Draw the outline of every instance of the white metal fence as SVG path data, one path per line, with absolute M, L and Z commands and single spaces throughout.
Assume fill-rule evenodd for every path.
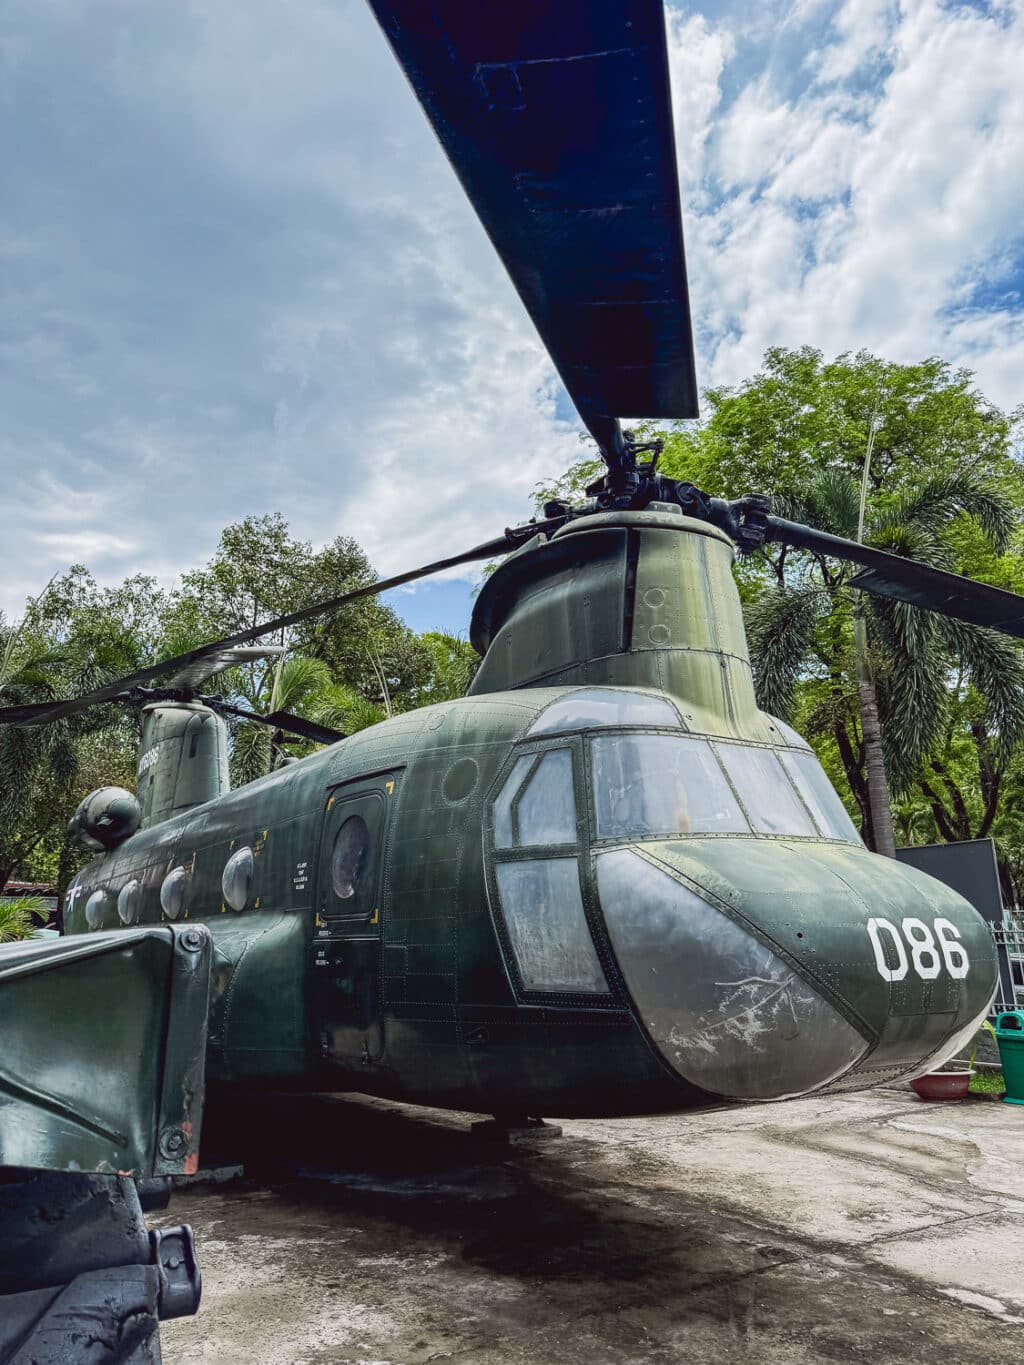
M 992 926 L 992 932 L 1000 962 L 1000 980 L 992 1010 L 993 1015 L 1008 1009 L 1024 1009 L 1024 926 Z

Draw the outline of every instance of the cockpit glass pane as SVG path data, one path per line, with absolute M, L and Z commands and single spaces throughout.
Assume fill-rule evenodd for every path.
M 817 833 L 809 813 L 800 801 L 789 781 L 776 753 L 768 749 L 759 749 L 736 744 L 718 744 L 716 750 L 747 810 L 755 829 L 761 833 L 813 836 Z
M 513 802 L 527 773 L 535 762 L 535 754 L 527 754 L 518 758 L 494 803 L 494 831 L 495 847 L 501 849 L 514 847 L 512 811 Z
M 630 691 L 609 688 L 581 690 L 553 703 L 536 719 L 528 732 L 530 736 L 553 732 L 602 727 L 639 726 L 679 727 L 680 721 L 676 710 L 667 699 Z
M 644 837 L 665 834 L 707 833 L 749 833 L 749 826 L 707 742 L 684 736 L 622 734 L 596 737 L 592 744 L 593 781 L 598 838 Z
M 771 718 L 787 743 L 804 750 L 809 750 L 810 746 L 803 736 L 785 722 L 776 717 Z
M 784 751 L 780 756 L 782 761 L 813 815 L 822 833 L 829 837 L 857 843 L 861 842 L 854 825 L 842 802 L 817 759 L 812 753 Z
M 519 846 L 575 843 L 576 838 L 576 815 L 573 788 L 572 758 L 570 749 L 559 749 L 545 754 L 527 784 L 518 804 Z
M 526 990 L 583 993 L 607 993 L 607 984 L 590 935 L 582 900 L 576 858 L 500 861 L 495 869 L 502 909 L 522 983 Z

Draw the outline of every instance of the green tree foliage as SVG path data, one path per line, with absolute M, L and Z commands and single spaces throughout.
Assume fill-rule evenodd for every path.
M 806 347 L 796 350 L 769 348 L 759 373 L 736 387 L 707 390 L 703 400 L 709 416 L 701 426 L 680 425 L 668 435 L 662 470 L 673 477 L 688 479 L 716 495 L 731 497 L 750 491 L 778 494 L 801 488 L 815 473 L 832 470 L 859 480 L 872 419 L 879 423 L 871 467 L 871 485 L 876 495 L 901 494 L 917 483 L 946 474 L 973 473 L 1020 489 L 1020 471 L 1014 456 L 1013 438 L 1019 429 L 1020 412 L 1007 416 L 981 395 L 969 370 L 956 370 L 935 357 L 913 365 L 894 364 L 864 352 L 827 362 L 819 351 Z
M 420 638 L 431 655 L 431 670 L 428 680 L 416 693 L 416 705 L 427 705 L 456 699 L 466 694 L 481 661 L 469 642 L 461 637 L 445 632 L 427 632 Z
M 376 577 L 363 551 L 352 538 L 340 536 L 320 550 L 292 537 L 283 516 L 250 517 L 225 529 L 214 556 L 205 567 L 184 574 L 164 619 L 166 653 L 236 631 L 369 583 Z M 383 704 L 400 704 L 429 677 L 431 655 L 391 608 L 374 598 L 365 598 L 334 615 L 302 623 L 267 643 L 284 644 L 289 655 L 323 661 L 334 679 Z M 248 675 L 248 698 L 253 704 L 268 699 L 274 666 L 255 667 Z
M 119 707 L 102 707 L 41 728 L 0 727 L 0 761 L 5 779 L 0 791 L 0 890 L 18 867 L 31 876 L 65 882 L 84 860 L 83 852 L 65 838 L 66 824 L 82 795 L 92 787 L 133 777 L 137 726 L 131 713 Z M 10 625 L 0 622 L 0 704 L 46 701 L 92 689 L 138 666 L 154 636 L 160 597 L 152 580 L 137 577 L 112 590 L 100 589 L 84 569 L 76 565 L 29 603 L 22 621 Z
M 46 920 L 49 912 L 41 898 L 30 896 L 0 898 L 0 944 L 13 942 L 29 938 Z
M 872 425 L 875 437 L 869 471 L 866 538 L 876 545 L 1024 593 L 1022 438 L 1024 407 L 1006 414 L 980 394 L 972 374 L 934 357 L 906 366 L 863 352 L 826 361 L 819 350 L 770 348 L 758 372 L 741 384 L 705 391 L 701 422 L 639 428 L 638 436 L 663 438 L 660 472 L 726 498 L 759 491 L 772 496 L 777 511 L 849 537 L 856 536 L 858 491 Z M 863 595 L 871 675 L 874 680 L 899 843 L 994 836 L 1007 886 L 1024 886 L 1024 758 L 1020 741 L 1024 704 L 1020 647 L 1004 637 Z M 852 812 L 866 824 L 864 743 L 854 653 L 852 571 L 835 561 L 772 547 L 737 564 L 737 577 L 747 616 L 761 704 L 807 733 Z M 538 506 L 552 496 L 579 502 L 602 468 L 599 459 L 582 457 L 559 479 L 537 491 Z
M 286 653 L 228 672 L 215 685 L 257 711 L 287 710 L 349 733 L 408 707 L 432 673 L 432 653 L 390 607 L 371 597 L 358 601 L 334 615 L 305 622 L 263 642 L 283 648 Z M 225 529 L 214 555 L 205 567 L 184 574 L 164 616 L 161 653 L 166 656 L 373 582 L 376 577 L 364 553 L 353 539 L 341 536 L 320 550 L 293 537 L 283 516 L 250 517 Z M 281 761 L 310 752 L 310 746 L 262 726 L 243 722 L 232 725 L 232 781 L 237 785 L 264 774 Z
M 1024 674 L 1019 646 L 1007 637 L 885 599 L 864 595 L 861 601 L 882 734 L 885 767 L 892 790 L 902 798 L 923 781 L 958 733 L 957 719 L 972 702 L 979 742 L 993 804 L 1012 754 L 1024 734 Z M 819 679 L 827 683 L 803 718 L 811 737 L 831 734 L 842 762 L 844 777 L 860 811 L 863 834 L 873 843 L 872 817 L 868 799 L 866 748 L 853 651 L 853 592 L 848 585 L 853 567 L 815 555 L 779 552 L 772 559 L 776 582 L 767 585 L 747 606 L 748 636 L 760 704 L 785 719 L 793 719 L 801 680 Z M 997 546 L 1005 546 L 1014 524 L 1014 508 L 1003 494 L 970 474 L 934 478 L 901 497 L 891 499 L 867 521 L 865 542 L 945 568 L 955 567 L 955 555 L 947 534 L 963 517 L 973 517 Z M 856 536 L 858 486 L 842 471 L 828 470 L 816 475 L 803 492 L 779 499 L 783 514 L 845 537 Z M 946 837 L 970 837 L 989 828 L 995 805 L 976 830 Z
M 358 544 L 343 536 L 319 550 L 292 537 L 282 516 L 249 518 L 226 529 L 208 565 L 185 574 L 175 591 L 165 594 L 152 578 L 139 574 L 112 588 L 101 588 L 80 565 L 52 581 L 15 624 L 0 623 L 0 703 L 50 700 L 82 693 L 152 662 L 374 580 L 374 572 Z M 388 606 L 370 597 L 327 619 L 313 620 L 273 640 L 274 655 L 210 680 L 206 686 L 258 711 L 286 710 L 350 733 L 412 706 L 453 694 L 472 675 L 462 641 L 416 636 Z M 90 855 L 66 838 L 67 822 L 83 795 L 101 785 L 134 786 L 140 719 L 132 707 L 100 706 L 68 720 L 35 729 L 0 727 L 0 757 L 6 777 L 0 792 L 0 889 L 14 873 L 63 886 Z M 276 764 L 310 752 L 313 747 L 265 726 L 241 722 L 231 726 L 231 776 L 236 785 L 269 772 Z

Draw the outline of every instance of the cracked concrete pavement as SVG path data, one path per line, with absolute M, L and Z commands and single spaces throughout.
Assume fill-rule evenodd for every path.
M 469 1117 L 354 1098 L 273 1099 L 234 1120 L 249 1136 L 246 1181 L 223 1188 L 181 1190 L 155 1222 L 194 1224 L 205 1286 L 199 1316 L 163 1325 L 166 1365 L 202 1360 L 268 1365 L 471 1365 L 535 1365 L 584 1359 L 591 1365 L 678 1362 L 951 1361 L 961 1365 L 1019 1358 L 1024 1349 L 1024 1109 L 987 1101 L 925 1105 L 908 1090 L 888 1090 L 690 1114 L 564 1122 L 565 1137 L 524 1154 L 487 1146 L 469 1137 Z

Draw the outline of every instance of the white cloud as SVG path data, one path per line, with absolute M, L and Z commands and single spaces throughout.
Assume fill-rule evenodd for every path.
M 529 515 L 531 488 L 579 455 L 574 426 L 558 420 L 555 374 L 365 5 L 333 0 L 159 4 L 98 0 L 91 6 L 11 0 L 0 19 L 5 108 L 0 149 L 11 191 L 0 207 L 0 461 L 20 516 L 8 520 L 3 605 L 10 611 L 72 557 L 109 579 L 140 568 L 167 576 L 208 556 L 223 525 L 245 514 L 281 509 L 305 539 L 354 534 L 384 573 L 453 552 Z M 831 353 L 865 346 L 902 361 L 939 353 L 973 367 L 992 398 L 1009 407 L 1022 399 L 1021 224 L 1024 219 L 1024 16 L 1019 1 L 996 9 L 874 0 L 727 0 L 723 5 L 668 9 L 674 108 L 701 382 L 732 382 L 755 370 L 767 345 L 812 343 Z
M 1017 75 L 1024 66 L 1024 12 L 942 7 L 933 0 L 910 0 L 898 10 L 886 3 L 844 4 L 834 12 L 826 41 L 806 59 L 809 81 L 795 92 L 770 66 L 740 88 L 708 139 L 701 175 L 709 187 L 688 230 L 694 257 L 706 274 L 693 290 L 701 305 L 701 332 L 711 352 L 710 378 L 733 382 L 755 368 L 766 345 L 813 343 L 831 352 L 866 347 L 903 361 L 937 353 L 975 367 L 991 397 L 1009 407 L 1022 399 L 1021 380 L 1006 360 L 1006 334 L 1016 323 L 978 327 L 956 322 L 955 308 L 970 299 L 974 286 L 1000 274 L 1021 284 L 1021 223 L 1024 219 L 1024 88 Z

